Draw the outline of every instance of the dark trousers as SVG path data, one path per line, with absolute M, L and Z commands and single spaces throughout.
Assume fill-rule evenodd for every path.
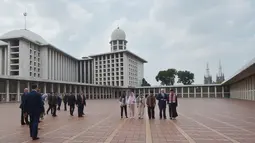
M 67 102 L 64 102 L 64 111 L 68 110 L 67 109 Z
M 38 132 L 38 126 L 39 122 L 40 114 L 36 115 L 31 114 L 29 115 L 30 119 L 30 124 L 29 125 L 30 133 L 30 137 L 35 138 L 37 138 Z
M 163 117 L 166 118 L 166 107 L 163 107 L 159 106 L 160 113 L 159 111 L 159 115 L 161 120 L 162 118 L 162 114 L 163 112 Z
M 85 115 L 84 110 L 84 104 L 82 107 L 82 114 Z
M 84 105 L 78 105 L 78 117 L 81 117 L 83 114 Z
M 75 105 L 73 104 L 74 105 L 70 105 L 70 110 L 69 108 L 70 114 L 70 115 L 74 115 L 73 114 L 75 108 Z
M 169 106 L 169 114 L 170 118 L 176 118 L 178 115 L 176 109 L 177 105 L 176 107 L 176 103 L 170 103 Z
M 148 115 L 149 119 L 152 119 L 150 118 L 154 119 L 155 117 L 155 110 L 154 112 L 155 107 L 151 106 L 153 107 L 147 107 Z
M 61 102 L 59 103 L 58 104 L 58 108 L 56 109 L 60 110 L 61 106 Z
M 22 109 L 21 111 L 21 123 L 22 125 L 27 124 L 29 124 L 28 117 L 29 116 L 24 116 L 24 113 Z
M 121 117 L 123 117 L 123 109 L 125 113 L 126 118 L 127 116 L 127 105 L 123 105 L 125 106 L 121 106 Z
M 55 116 L 56 116 L 56 112 L 57 106 L 56 105 L 52 105 L 52 115 Z
M 51 115 L 53 112 L 53 108 L 52 110 L 53 107 L 50 103 L 49 106 L 47 110 L 47 115 L 50 110 L 51 110 Z

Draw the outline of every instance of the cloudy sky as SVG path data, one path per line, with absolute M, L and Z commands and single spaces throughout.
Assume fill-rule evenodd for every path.
M 205 73 L 206 63 L 209 62 L 210 71 L 214 79 L 217 72 L 219 60 L 221 60 L 224 72 L 227 78 L 237 71 L 237 70 L 254 57 L 255 49 L 255 0 L 0 0 L 0 34 L 15 29 L 20 29 L 24 28 L 24 21 L 23 12 L 27 10 L 27 25 L 28 29 L 40 35 L 50 43 L 63 50 L 77 57 L 87 56 L 93 54 L 108 52 L 110 51 L 109 40 L 112 31 L 118 26 L 126 32 L 128 43 L 128 49 L 149 61 L 145 66 L 145 77 L 152 85 L 157 85 L 155 78 L 159 70 L 174 68 L 178 70 L 189 70 L 195 74 L 195 84 L 203 83 L 203 77 Z

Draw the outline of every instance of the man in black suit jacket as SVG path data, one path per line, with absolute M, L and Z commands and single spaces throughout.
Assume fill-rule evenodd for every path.
M 74 94 L 75 93 L 70 93 L 70 96 L 68 98 L 68 104 L 70 107 L 69 112 L 70 110 L 70 115 L 73 116 L 73 114 L 75 107 L 76 102 L 76 98 Z
M 83 117 L 83 114 L 84 106 L 86 106 L 86 100 L 84 94 L 78 94 L 77 97 L 77 101 L 78 113 L 78 117 Z
M 68 110 L 67 109 L 68 95 L 68 93 L 63 93 L 64 97 L 63 95 L 64 108 L 64 111 Z
M 160 112 L 159 113 L 160 119 L 162 119 L 162 113 L 163 111 L 163 116 L 165 120 L 166 118 L 166 105 L 168 97 L 168 96 L 164 91 L 164 89 L 161 89 L 161 92 L 157 95 L 156 99 L 158 100 L 158 104 Z
M 26 115 L 29 115 L 30 119 L 30 125 L 29 123 L 30 133 L 30 138 L 31 136 L 33 140 L 37 140 L 39 139 L 38 134 L 38 126 L 40 115 L 43 111 L 43 104 L 41 96 L 41 94 L 37 92 L 37 85 L 32 85 L 32 91 L 29 93 L 28 94 L 24 104 L 24 111 Z
M 20 107 L 19 107 L 21 110 L 21 125 L 25 125 L 25 124 L 29 125 L 28 116 L 24 116 L 24 104 L 28 93 L 28 89 L 26 88 L 25 87 L 23 95 L 21 95 L 21 100 Z

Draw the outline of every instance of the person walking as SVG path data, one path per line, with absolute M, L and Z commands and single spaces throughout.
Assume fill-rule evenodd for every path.
M 144 115 L 145 102 L 145 98 L 143 94 L 142 94 L 138 96 L 136 100 L 137 102 L 138 113 L 138 117 L 139 119 L 143 119 Z
M 29 125 L 28 116 L 24 116 L 24 104 L 28 94 L 28 88 L 26 88 L 25 87 L 24 92 L 21 96 L 21 102 L 19 107 L 21 110 L 21 125 L 26 125 L 24 124 Z
M 174 91 L 175 90 L 171 89 L 170 92 L 168 100 L 169 112 L 170 119 L 171 119 L 175 120 L 178 115 L 176 108 L 177 108 L 178 104 L 177 96 Z
M 163 116 L 164 120 L 165 118 L 166 120 L 166 103 L 168 99 L 167 95 L 164 90 L 165 89 L 161 89 L 161 92 L 157 95 L 156 99 L 157 97 L 159 109 L 159 114 L 161 120 Z M 163 115 L 162 114 L 163 112 Z
M 132 90 L 128 98 L 128 104 L 130 113 L 130 117 L 133 118 L 134 118 L 135 112 L 135 108 L 136 98 L 134 94 L 133 90 Z
M 32 91 L 29 93 L 28 94 L 24 104 L 24 110 L 25 116 L 28 116 L 29 114 L 30 120 L 29 128 L 30 130 L 30 136 L 33 140 L 37 140 L 39 139 L 38 134 L 38 127 L 40 115 L 43 111 L 43 104 L 41 96 L 41 94 L 37 92 L 37 85 L 32 85 Z
M 123 92 L 122 95 L 121 94 L 119 100 L 121 112 L 121 118 L 123 118 L 123 110 L 125 113 L 125 117 L 128 118 L 127 113 L 127 98 L 125 92 Z
M 155 111 L 156 99 L 153 93 L 154 93 L 151 89 L 150 93 L 147 98 L 146 100 L 148 115 L 149 119 L 155 119 L 155 112 L 154 109 Z

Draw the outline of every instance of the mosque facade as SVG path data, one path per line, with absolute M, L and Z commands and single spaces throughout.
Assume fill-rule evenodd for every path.
M 135 87 L 140 86 L 144 75 L 144 65 L 147 61 L 138 56 L 127 49 L 126 33 L 118 27 L 112 32 L 110 44 L 111 52 L 93 55 L 79 59 L 62 51 L 46 41 L 40 36 L 26 29 L 14 30 L 6 33 L 0 36 L 0 75 L 28 78 L 50 80 L 56 81 L 84 83 L 109 86 L 128 87 Z

